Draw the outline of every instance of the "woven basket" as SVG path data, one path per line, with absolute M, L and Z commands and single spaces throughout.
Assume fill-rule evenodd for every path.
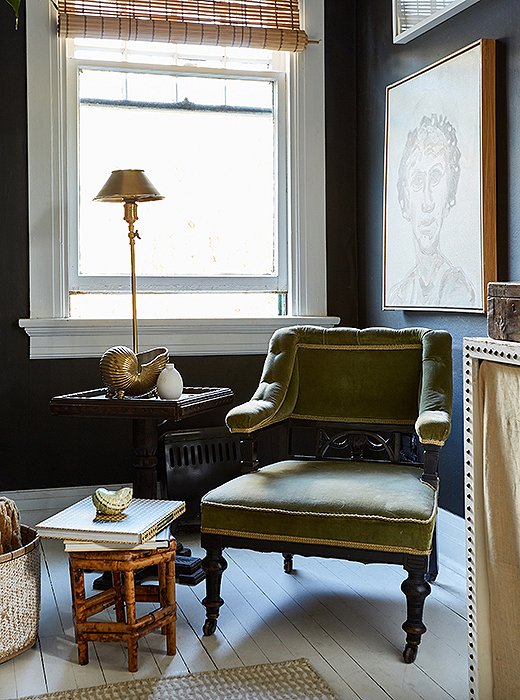
M 35 530 L 26 526 L 21 525 L 23 547 L 0 556 L 0 663 L 12 658 L 34 645 L 37 639 L 40 613 L 40 540 Z

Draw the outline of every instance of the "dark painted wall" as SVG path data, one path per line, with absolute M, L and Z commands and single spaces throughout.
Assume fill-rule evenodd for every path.
M 448 329 L 454 337 L 455 379 L 454 427 L 452 437 L 444 452 L 442 505 L 458 513 L 462 512 L 462 409 L 461 352 L 462 336 L 486 335 L 486 324 L 483 315 L 385 312 L 380 311 L 385 86 L 482 37 L 498 38 L 498 225 L 499 280 L 520 278 L 520 257 L 517 232 L 520 219 L 520 192 L 515 185 L 519 169 L 514 155 L 520 150 L 520 131 L 516 128 L 519 94 L 520 2 L 505 0 L 484 0 L 403 47 L 391 44 L 391 0 L 326 0 L 327 245 L 329 313 L 339 315 L 345 325 L 427 326 Z M 2 196 L 2 222 L 0 266 L 0 341 L 2 401 L 0 419 L 0 490 L 117 481 L 128 478 L 130 427 L 123 421 L 85 420 L 50 417 L 47 402 L 52 395 L 98 386 L 99 379 L 96 360 L 28 361 L 28 339 L 18 327 L 18 319 L 28 315 L 27 167 L 24 25 L 22 16 L 19 32 L 15 32 L 9 7 L 3 1 L 0 5 L 0 181 Z M 232 386 L 239 402 L 247 399 L 254 390 L 263 360 L 261 356 L 176 358 L 187 383 Z M 197 424 L 220 424 L 224 418 L 224 408 L 198 420 Z
M 382 278 L 383 180 L 385 125 L 385 86 L 394 82 L 481 38 L 498 38 L 498 79 L 497 102 L 498 142 L 498 280 L 520 279 L 520 254 L 519 247 L 520 205 L 518 188 L 520 133 L 517 125 L 520 103 L 519 51 L 520 47 L 520 2 L 516 0 L 484 0 L 405 45 L 393 45 L 391 33 L 391 1 L 363 0 L 358 3 L 357 41 L 358 45 L 358 206 L 360 323 L 364 325 L 421 326 L 446 329 L 453 335 L 454 347 L 455 394 L 452 437 L 443 453 L 441 505 L 461 515 L 463 506 L 462 391 L 462 337 L 487 335 L 485 316 L 481 314 L 400 312 L 381 311 Z
M 2 204 L 0 243 L 0 388 L 0 491 L 4 490 L 118 482 L 129 478 L 130 446 L 130 424 L 124 420 L 88 419 L 52 417 L 47 407 L 51 396 L 100 386 L 96 360 L 72 360 L 30 361 L 28 336 L 18 327 L 18 319 L 29 316 L 27 204 L 27 162 L 25 58 L 25 37 L 23 9 L 18 32 L 14 30 L 13 14 L 5 2 L 0 0 L 0 189 Z M 329 313 L 341 316 L 344 323 L 355 324 L 357 320 L 356 256 L 345 235 L 345 225 L 349 236 L 355 229 L 355 94 L 343 84 L 328 97 L 330 106 L 328 152 L 333 184 L 329 189 L 328 206 Z M 197 358 L 179 357 L 175 361 L 187 385 L 229 386 L 235 391 L 236 403 L 249 399 L 257 384 L 263 361 L 263 356 Z M 182 427 L 222 424 L 226 410 L 222 409 L 186 423 Z M 333 64 L 342 57 L 341 44 L 337 42 L 328 61 Z M 345 7 L 340 13 L 341 20 L 356 31 Z M 349 127 L 346 137 L 342 127 L 346 123 Z
M 358 327 L 357 221 L 356 124 L 357 120 L 356 109 L 357 98 L 356 81 L 356 0 L 325 0 L 325 77 L 326 152 L 328 296 L 330 312 L 340 316 L 343 324 Z

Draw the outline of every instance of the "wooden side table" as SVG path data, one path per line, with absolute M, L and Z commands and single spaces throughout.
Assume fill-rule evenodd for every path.
M 173 538 L 168 547 L 163 549 L 141 550 L 69 552 L 69 562 L 71 582 L 72 604 L 79 665 L 88 664 L 88 641 L 123 641 L 128 647 L 128 670 L 135 673 L 138 669 L 138 642 L 139 638 L 160 627 L 167 640 L 167 655 L 176 654 L 175 543 Z M 85 590 L 84 572 L 90 570 L 110 572 L 112 579 L 112 587 L 87 598 Z M 134 572 L 153 565 L 158 566 L 158 585 L 140 585 L 135 582 Z M 88 621 L 89 617 L 113 605 L 116 611 L 116 622 Z M 138 618 L 136 614 L 136 602 L 159 602 L 159 607 L 152 612 Z
M 225 387 L 185 387 L 180 399 L 174 400 L 159 399 L 155 390 L 142 397 L 106 398 L 107 389 L 103 388 L 53 397 L 50 402 L 50 412 L 55 415 L 79 417 L 124 418 L 132 420 L 133 434 L 133 495 L 137 498 L 157 498 L 157 466 L 158 426 L 165 421 L 181 421 L 185 418 L 231 403 L 234 397 L 233 390 Z M 178 545 L 178 554 L 185 556 L 186 564 L 178 566 L 178 573 L 182 573 L 186 581 L 193 585 L 205 578 L 201 568 L 191 571 L 195 561 L 199 565 L 201 561 L 190 557 L 191 552 Z M 111 584 L 108 574 L 95 580 L 94 587 L 101 590 Z
M 161 400 L 154 392 L 142 397 L 127 397 L 120 399 L 106 397 L 106 388 L 102 388 L 54 397 L 50 400 L 50 410 L 53 415 L 84 417 L 123 418 L 132 419 L 133 431 L 134 472 L 133 476 L 134 498 L 157 498 L 157 461 L 158 425 L 164 421 L 180 421 L 186 418 L 233 402 L 234 395 L 232 389 L 217 387 L 186 387 L 178 400 Z

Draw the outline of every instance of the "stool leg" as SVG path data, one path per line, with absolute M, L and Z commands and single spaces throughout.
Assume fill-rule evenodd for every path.
M 88 642 L 82 638 L 82 633 L 78 631 L 78 625 L 86 621 L 85 595 L 84 576 L 83 570 L 75 567 L 69 557 L 69 566 L 71 582 L 72 605 L 75 631 L 76 642 L 78 647 L 78 663 L 81 665 L 87 665 L 89 660 L 88 647 Z
M 158 565 L 159 575 L 160 607 L 171 606 L 175 608 L 175 572 L 174 557 L 169 560 Z M 167 636 L 167 655 L 175 655 L 176 651 L 176 611 L 172 620 L 167 624 L 161 628 L 161 632 Z
M 115 604 L 116 618 L 117 622 L 125 623 L 125 612 L 123 600 L 123 593 L 121 576 L 121 572 L 117 571 L 112 571 L 112 577 L 113 585 L 115 592 Z
M 175 581 L 175 560 L 173 555 L 172 557 L 166 564 L 166 583 L 165 587 L 167 604 L 174 606 L 174 615 L 172 621 L 166 626 L 167 638 L 167 655 L 176 655 L 176 604 Z
M 158 570 L 159 592 L 159 601 L 161 609 L 167 605 L 167 596 L 166 567 L 166 563 L 163 561 L 158 564 Z M 164 625 L 161 629 L 161 634 L 166 635 L 167 633 L 167 625 Z
M 124 571 L 124 589 L 126 606 L 127 620 L 127 625 L 135 628 L 136 621 L 135 590 L 134 574 L 133 571 Z M 137 672 L 138 668 L 138 636 L 134 629 L 129 632 L 127 645 L 128 651 L 128 668 L 129 672 Z

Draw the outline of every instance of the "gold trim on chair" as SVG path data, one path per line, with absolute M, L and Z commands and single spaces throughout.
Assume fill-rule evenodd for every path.
M 357 424 L 374 424 L 378 425 L 382 424 L 403 425 L 413 427 L 415 418 L 410 420 L 406 419 L 373 418 L 351 418 L 337 417 L 319 416 L 302 414 L 292 413 L 292 418 L 299 419 L 329 422 L 339 422 Z
M 268 508 L 249 506 L 238 504 L 231 505 L 204 500 L 202 505 L 235 510 L 242 510 L 267 513 L 276 513 L 285 515 L 340 518 L 355 518 L 371 520 L 381 520 L 391 522 L 401 522 L 421 524 L 429 524 L 435 517 L 437 509 L 437 499 L 435 496 L 435 502 L 432 510 L 432 514 L 426 519 L 390 517 L 372 514 L 342 513 L 334 513 L 307 511 L 297 511 L 274 508 Z M 436 495 L 438 491 L 434 488 Z
M 256 533 L 232 531 L 202 527 L 202 533 L 206 534 L 230 536 L 239 538 L 256 539 L 264 541 L 276 541 L 333 546 L 366 550 L 421 555 L 429 555 L 432 550 L 420 550 L 412 548 L 389 545 L 370 544 L 355 542 L 314 538 L 309 538 L 272 534 L 264 535 Z
M 422 344 L 405 344 L 401 345 L 397 344 L 385 345 L 336 345 L 318 344 L 296 343 L 295 348 L 302 348 L 336 350 L 352 350 L 356 351 L 375 350 L 422 350 Z

